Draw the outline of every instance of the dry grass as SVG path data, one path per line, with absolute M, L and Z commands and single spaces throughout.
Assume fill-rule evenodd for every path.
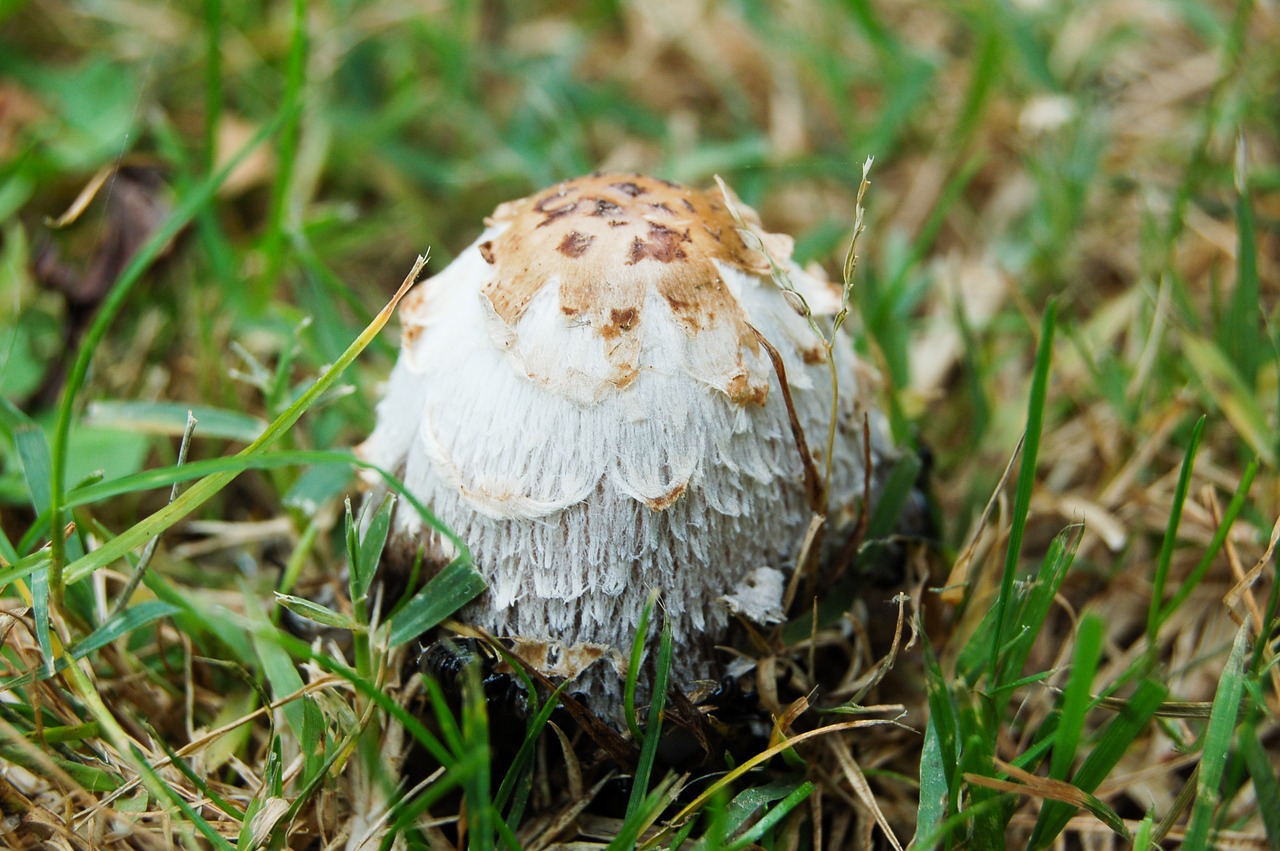
M 700 184 L 722 172 L 773 230 L 797 234 L 802 254 L 836 272 L 852 221 L 859 164 L 876 155 L 858 287 L 860 349 L 881 371 L 899 437 L 931 447 L 942 542 L 911 549 L 900 587 L 863 589 L 830 628 L 740 645 L 758 656 L 755 684 L 781 735 L 811 735 L 732 791 L 807 779 L 814 787 L 762 840 L 768 848 L 889 848 L 916 834 L 930 681 L 958 706 L 990 686 L 963 656 L 1000 593 L 1009 536 L 1023 533 L 1020 565 L 1034 571 L 1064 528 L 1079 547 L 1020 675 L 1046 674 L 1009 691 L 1009 708 L 988 724 L 989 765 L 967 764 L 959 799 L 974 822 L 1000 809 L 1009 847 L 1024 847 L 1046 800 L 1090 801 L 1039 763 L 1022 768 L 1070 689 L 1080 623 L 1092 614 L 1104 627 L 1090 693 L 1109 697 L 1081 718 L 1082 758 L 1147 676 L 1168 688 L 1155 720 L 1142 727 L 1091 795 L 1157 848 L 1183 847 L 1212 741 L 1205 731 L 1239 628 L 1250 642 L 1244 711 L 1220 755 L 1225 765 L 1212 847 L 1195 837 L 1185 847 L 1276 848 L 1250 747 L 1280 772 L 1275 542 L 1280 514 L 1277 312 L 1280 272 L 1280 134 L 1273 94 L 1280 88 L 1280 12 L 1271 4 L 1112 2 L 1057 7 L 1039 3 L 694 3 L 647 0 L 540 16 L 500 4 L 314 4 L 301 41 L 288 4 L 221 4 L 219 87 L 209 88 L 205 13 L 196 6 L 109 1 L 86 6 L 44 1 L 0 10 L 1 298 L 16 306 L 7 333 L 0 503 L 9 566 L 48 498 L 30 449 L 52 426 L 70 351 L 123 263 L 104 254 L 111 239 L 142 242 L 154 229 L 118 196 L 98 200 L 65 232 L 47 229 L 99 166 L 163 164 L 161 188 L 143 196 L 167 217 L 203 176 L 208 125 L 223 157 L 274 119 L 284 126 L 236 170 L 154 269 L 96 349 L 84 399 L 195 402 L 269 421 L 355 336 L 427 243 L 443 267 L 498 201 L 590 168 L 640 170 Z M 133 600 L 161 617 L 96 632 L 110 639 L 55 676 L 32 676 L 92 630 L 55 610 L 43 651 L 39 582 L 1 565 L 0 842 L 14 848 L 210 848 L 213 834 L 242 847 L 341 848 L 383 833 L 382 813 L 410 797 L 395 787 L 411 735 L 369 692 L 421 705 L 421 681 L 401 675 L 402 650 L 318 641 L 312 650 L 346 662 L 341 672 L 275 637 L 272 590 L 307 594 L 354 618 L 343 582 L 342 472 L 301 456 L 291 465 L 245 474 L 160 542 L 151 571 L 165 578 Z M 519 839 L 522 848 L 600 848 L 627 825 L 607 799 L 613 769 L 558 728 L 543 735 Z M 132 411 L 126 432 L 87 428 L 72 432 L 69 484 L 105 465 L 108 478 L 175 463 L 179 425 Z M 368 432 L 368 403 L 392 353 L 379 343 L 347 375 L 355 394 L 316 406 L 279 447 L 289 451 L 348 446 Z M 1207 416 L 1168 566 L 1166 600 L 1198 567 L 1252 458 L 1262 463 L 1223 545 L 1151 639 L 1149 607 L 1193 425 Z M 1060 311 L 1028 517 L 1016 509 L 1017 460 L 1002 480 L 1027 422 L 1043 313 L 1052 298 Z M 166 492 L 138 487 L 77 509 L 70 548 L 100 546 L 165 504 Z M 494 842 L 444 793 L 423 807 L 415 840 L 432 849 Z M 130 568 L 117 560 L 71 588 L 72 608 L 104 622 Z M 1082 809 L 1055 842 L 1059 848 L 1129 848 L 1114 827 Z M 647 837 L 707 788 L 697 773 L 675 776 Z M 193 439 L 192 463 L 230 455 L 243 419 Z M 1230 310 L 1248 255 L 1256 256 L 1257 310 L 1242 323 Z M 1256 250 L 1242 240 L 1235 181 L 1249 184 Z M 851 699 L 878 710 L 839 731 L 827 709 Z M 729 795 L 694 809 L 707 848 Z M 421 756 L 408 756 L 407 774 L 428 791 L 441 785 Z M 947 847 L 982 847 L 963 824 Z M 1260 345 L 1252 377 L 1239 346 Z M 941 681 L 928 673 L 926 645 L 937 657 Z M 982 805 L 983 788 L 1014 793 Z

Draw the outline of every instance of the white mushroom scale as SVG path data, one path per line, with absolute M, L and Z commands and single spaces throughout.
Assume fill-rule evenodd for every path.
M 610 716 L 641 611 L 654 590 L 674 638 L 673 678 L 684 685 L 717 674 L 714 645 L 725 637 L 732 611 L 763 622 L 780 618 L 785 572 L 791 570 L 812 513 L 799 446 L 779 377 L 785 373 L 796 418 L 817 470 L 824 471 L 832 392 L 825 344 L 771 276 L 770 258 L 782 268 L 816 314 L 839 309 L 839 288 L 804 272 L 791 259 L 791 238 L 762 232 L 754 211 L 732 202 L 755 237 L 744 239 L 727 200 L 718 190 L 703 192 L 643 176 L 600 174 L 569 181 L 496 209 L 483 234 L 448 267 L 410 292 L 401 307 L 402 349 L 370 438 L 359 449 L 365 459 L 393 472 L 469 545 L 489 590 L 461 612 L 460 619 L 511 641 L 520 656 L 548 675 L 573 676 L 589 701 Z M 893 454 L 881 420 L 867 402 L 867 376 L 843 335 L 833 347 L 839 384 L 838 425 L 827 506 L 830 529 L 850 525 L 864 493 L 863 413 L 871 422 L 873 469 Z M 451 543 L 422 525 L 414 510 L 399 509 L 393 527 L 393 550 L 405 562 L 424 547 L 427 565 L 443 565 L 454 555 Z

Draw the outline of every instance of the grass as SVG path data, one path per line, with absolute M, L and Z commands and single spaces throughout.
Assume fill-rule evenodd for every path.
M 1280 85 L 1280 21 L 1265 4 L 1198 1 L 1079 4 L 736 0 L 691 11 L 682 4 L 582 2 L 545 16 L 517 4 L 202 1 L 148 5 L 0 2 L 0 812 L 0 843 L 10 847 L 427 848 L 828 848 L 1280 848 L 1280 583 L 1274 549 L 1280 528 L 1280 266 L 1280 124 L 1271 95 Z M 596 167 L 635 169 L 707 186 L 718 173 L 777 230 L 797 236 L 797 253 L 839 279 L 860 203 L 866 209 L 847 329 L 885 380 L 884 405 L 898 439 L 930 447 L 940 542 L 910 548 L 906 578 L 892 591 L 866 580 L 887 549 L 888 507 L 870 518 L 855 568 L 753 648 L 773 729 L 760 747 L 695 772 L 672 768 L 659 743 L 685 711 L 671 698 L 635 708 L 635 724 L 603 763 L 556 709 L 570 695 L 535 689 L 510 756 L 500 758 L 473 667 L 450 685 L 405 674 L 411 642 L 482 590 L 467 554 L 399 605 L 373 599 L 388 506 L 360 521 L 344 504 L 365 465 L 348 452 L 372 427 L 372 403 L 395 355 L 390 310 L 413 259 L 430 248 L 433 273 L 469 242 L 495 204 Z M 905 463 L 884 505 L 901 504 L 914 468 Z M 286 627 L 301 619 L 325 629 L 310 643 Z M 97 173 L 102 188 L 59 220 Z M 857 186 L 867 157 L 876 161 L 865 199 Z M 620 775 L 641 778 L 610 805 Z M 664 644 L 656 616 L 647 641 Z

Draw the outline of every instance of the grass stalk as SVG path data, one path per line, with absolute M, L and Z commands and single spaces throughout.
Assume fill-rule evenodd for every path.
M 86 378 L 91 361 L 111 325 L 120 312 L 134 288 L 168 243 L 203 209 L 212 201 L 216 192 L 229 176 L 254 150 L 274 133 L 287 113 L 281 111 L 272 122 L 264 125 L 219 171 L 197 185 L 172 214 L 151 236 L 132 258 L 115 282 L 84 336 L 64 386 L 57 414 L 51 445 L 51 475 L 49 508 L 52 527 L 55 531 L 63 526 L 65 484 L 69 435 L 77 396 Z M 66 547 L 64 539 L 55 533 L 51 535 L 51 554 L 49 582 L 53 606 L 60 611 L 64 610 Z
M 988 681 L 990 688 L 998 685 L 998 674 L 1009 606 L 1014 592 L 1013 587 L 1029 510 L 1044 419 L 1048 380 L 1057 310 L 1056 302 L 1051 300 L 1045 311 L 1041 326 L 1040 341 L 1036 357 L 1023 442 L 1023 451 L 1001 585 L 994 612 L 995 634 L 990 646 Z

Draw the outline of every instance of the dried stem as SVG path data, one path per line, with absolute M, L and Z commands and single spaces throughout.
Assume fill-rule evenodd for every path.
M 158 545 L 160 535 L 158 534 L 149 541 L 125 587 L 118 596 L 111 610 L 112 617 L 120 613 L 125 607 L 143 578 Z M 180 466 L 186 462 L 190 441 L 197 423 L 192 411 L 188 410 L 186 423 L 180 443 L 178 457 L 175 466 Z M 179 493 L 180 482 L 173 482 L 168 502 L 172 503 Z

